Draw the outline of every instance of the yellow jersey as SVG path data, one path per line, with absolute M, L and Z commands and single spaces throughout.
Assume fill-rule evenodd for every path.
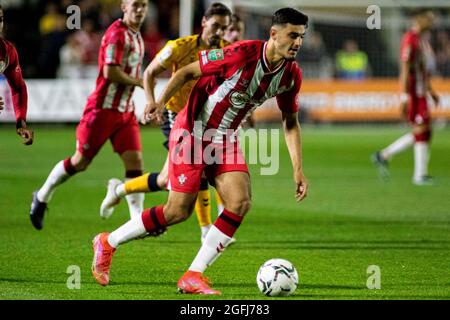
M 192 35 L 189 36 L 168 41 L 167 43 L 156 56 L 156 58 L 160 65 L 166 69 L 171 68 L 173 74 L 181 68 L 195 61 L 198 61 L 198 52 L 204 50 L 211 48 L 201 44 L 200 35 Z M 186 104 L 191 91 L 197 80 L 191 80 L 185 84 L 181 89 L 177 91 L 167 103 L 166 108 L 176 113 L 180 112 Z M 229 44 L 229 43 L 222 39 L 219 44 L 219 48 L 222 48 Z

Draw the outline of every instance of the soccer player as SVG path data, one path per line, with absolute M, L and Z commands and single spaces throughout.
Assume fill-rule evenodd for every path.
M 224 37 L 225 40 L 232 44 L 243 39 L 244 34 L 245 30 L 245 25 L 241 18 L 238 15 L 234 14 L 231 17 L 231 22 L 225 32 Z M 215 189 L 215 195 L 217 207 L 217 212 L 219 216 L 222 213 L 224 208 L 223 202 L 220 196 Z M 250 127 L 254 127 L 254 120 L 251 113 L 246 119 L 246 123 L 248 123 Z M 212 226 L 210 224 L 208 229 Z
M 112 258 L 118 246 L 146 233 L 157 235 L 165 231 L 167 227 L 185 221 L 192 212 L 200 186 L 200 177 L 205 170 L 224 201 L 225 209 L 212 226 L 190 267 L 178 282 L 179 292 L 199 294 L 220 294 L 220 292 L 211 288 L 203 273 L 227 246 L 251 206 L 250 179 L 248 169 L 237 141 L 230 132 L 234 132 L 247 114 L 271 97 L 276 97 L 282 115 L 285 137 L 293 168 L 296 201 L 302 201 L 307 194 L 308 183 L 303 173 L 300 128 L 298 120 L 298 96 L 301 84 L 301 71 L 294 59 L 301 46 L 308 22 L 308 16 L 292 8 L 283 8 L 273 14 L 269 41 L 242 41 L 222 49 L 204 50 L 199 53 L 199 59 L 176 72 L 172 77 L 156 105 L 144 115 L 149 120 L 161 120 L 165 102 L 186 82 L 192 79 L 200 78 L 191 92 L 187 105 L 177 117 L 169 139 L 169 194 L 167 203 L 144 210 L 141 217 L 135 217 L 111 233 L 100 233 L 93 240 L 94 257 L 92 265 L 92 274 L 98 283 L 106 286 L 109 282 L 109 274 Z M 208 153 L 218 158 L 211 162 Z
M 222 39 L 225 31 L 230 23 L 231 13 L 228 7 L 220 3 L 214 3 L 206 10 L 202 20 L 202 31 L 200 35 L 193 35 L 169 41 L 148 66 L 144 73 L 144 86 L 147 99 L 147 109 L 151 109 L 155 104 L 154 88 L 156 77 L 167 69 L 171 69 L 174 73 L 181 68 L 198 59 L 198 52 L 206 49 L 221 48 L 228 44 Z M 149 173 L 124 183 L 114 178 L 109 181 L 107 193 L 101 205 L 100 212 L 101 217 L 107 218 L 113 213 L 114 207 L 122 197 L 137 192 L 152 192 L 166 189 L 168 178 L 168 156 L 164 165 L 160 172 Z M 169 136 L 177 115 L 185 106 L 191 90 L 195 84 L 195 79 L 183 85 L 165 105 L 164 114 L 164 121 L 161 127 L 162 132 L 167 139 L 163 145 L 168 149 Z M 211 226 L 211 212 L 210 195 L 207 178 L 202 178 L 198 198 L 195 207 L 201 230 L 203 239 Z
M 414 16 L 412 29 L 404 34 L 401 44 L 401 51 L 400 86 L 401 92 L 400 97 L 402 114 L 406 116 L 412 127 L 412 132 L 405 134 L 384 149 L 372 155 L 372 160 L 379 170 L 380 175 L 385 179 L 389 179 L 388 162 L 392 157 L 414 145 L 414 171 L 412 182 L 417 185 L 430 185 L 433 181 L 428 172 L 428 167 L 430 151 L 429 152 L 432 131 L 430 115 L 427 103 L 427 94 L 429 94 L 437 107 L 439 103 L 439 97 L 436 92 L 432 89 L 430 82 L 430 77 L 426 70 L 422 45 L 421 35 L 432 28 L 434 19 L 433 11 L 427 10 L 420 10 Z
M 19 62 L 19 58 L 15 47 L 8 41 L 0 37 L 0 73 L 4 75 L 6 78 L 10 87 L 11 91 L 13 105 L 16 121 L 16 133 L 21 136 L 22 140 L 25 145 L 29 145 L 33 144 L 34 134 L 33 130 L 27 128 L 26 118 L 27 112 L 27 100 L 28 102 L 27 88 L 22 76 L 21 68 Z M 3 33 L 4 16 L 2 8 L 0 4 L 0 33 Z M 4 107 L 3 97 L 0 97 L 0 113 Z
M 43 186 L 33 194 L 30 216 L 33 226 L 39 230 L 43 228 L 43 219 L 46 208 L 56 187 L 75 174 L 85 170 L 107 140 L 111 141 L 114 151 L 119 154 L 124 164 L 126 180 L 142 175 L 142 159 L 139 126 L 134 111 L 134 105 L 131 99 L 135 86 L 143 87 L 141 76 L 141 65 L 144 53 L 144 47 L 143 40 L 139 31 L 148 10 L 148 0 L 122 0 L 121 7 L 123 14 L 123 19 L 116 20 L 107 30 L 103 37 L 99 55 L 99 70 L 95 90 L 88 99 L 83 116 L 77 128 L 77 148 L 73 156 L 58 162 L 49 175 Z M 140 215 L 143 208 L 143 194 L 134 194 L 127 197 L 131 216 Z

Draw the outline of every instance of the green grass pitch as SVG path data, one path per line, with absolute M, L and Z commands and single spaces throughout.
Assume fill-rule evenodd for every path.
M 309 197 L 301 205 L 295 202 L 291 167 L 282 133 L 280 137 L 280 170 L 276 176 L 260 176 L 258 165 L 251 165 L 253 206 L 236 235 L 237 243 L 227 250 L 205 273 L 224 294 L 219 297 L 202 297 L 176 294 L 176 282 L 191 262 L 199 248 L 200 236 L 195 214 L 188 221 L 170 228 L 169 232 L 159 238 L 149 238 L 125 244 L 119 248 L 113 260 L 110 286 L 101 288 L 90 275 L 92 256 L 91 240 L 99 232 L 113 230 L 128 219 L 127 203 L 122 202 L 110 220 L 101 221 L 98 212 L 109 177 L 123 177 L 123 166 L 108 142 L 87 171 L 72 178 L 57 190 L 50 204 L 43 231 L 33 230 L 28 217 L 32 191 L 40 186 L 56 162 L 72 154 L 75 147 L 75 127 L 35 127 L 35 144 L 31 147 L 23 147 L 12 126 L 2 126 L 0 134 L 0 299 L 269 299 L 259 293 L 255 281 L 257 270 L 264 261 L 277 257 L 291 260 L 299 272 L 299 286 L 295 294 L 287 299 L 450 299 L 450 128 L 434 130 L 430 171 L 437 179 L 433 187 L 417 187 L 410 183 L 413 164 L 411 149 L 398 157 L 391 163 L 392 181 L 385 183 L 379 179 L 369 159 L 371 153 L 389 143 L 408 129 L 399 126 L 303 127 L 304 171 L 310 182 Z M 145 169 L 151 171 L 159 171 L 165 156 L 162 134 L 157 129 L 143 128 L 142 134 Z M 366 286 L 369 265 L 379 265 L 381 273 L 381 290 L 369 290 Z M 67 289 L 68 277 L 67 268 L 72 265 L 79 266 L 81 273 L 81 289 Z M 162 203 L 166 198 L 167 192 L 146 195 L 146 207 Z

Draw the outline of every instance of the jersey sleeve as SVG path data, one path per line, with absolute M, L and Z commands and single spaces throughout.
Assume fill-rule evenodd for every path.
M 210 75 L 214 75 L 223 77 L 227 76 L 228 72 L 233 69 L 239 68 L 240 66 L 245 65 L 250 55 L 246 55 L 245 52 L 248 52 L 243 48 L 239 48 L 239 44 L 233 45 L 220 49 L 203 50 L 198 53 L 199 57 L 200 67 L 203 75 L 207 76 Z
M 105 64 L 110 65 L 121 65 L 123 57 L 125 45 L 125 33 L 122 31 L 114 31 L 110 36 L 106 38 L 105 51 L 106 49 L 105 56 Z
M 301 70 L 297 65 L 293 70 L 292 80 L 291 85 L 292 83 L 292 88 L 288 91 L 282 93 L 276 96 L 277 102 L 279 109 L 283 112 L 290 113 L 294 113 L 299 111 L 299 105 L 298 98 L 302 80 Z
M 409 62 L 413 60 L 414 53 L 414 49 L 415 49 L 413 44 L 412 37 L 408 35 L 405 35 L 402 40 L 400 52 L 400 55 L 401 61 L 405 62 Z
M 159 63 L 163 68 L 168 69 L 174 64 L 176 63 L 180 49 L 179 45 L 177 45 L 176 41 L 170 40 L 160 51 L 156 56 L 156 58 Z
M 9 60 L 9 64 L 4 73 L 10 87 L 11 91 L 13 106 L 16 118 L 16 122 L 22 120 L 26 121 L 27 110 L 28 100 L 27 88 L 22 76 L 22 72 L 20 67 L 18 55 L 16 50 L 14 47 L 10 46 L 8 50 Z

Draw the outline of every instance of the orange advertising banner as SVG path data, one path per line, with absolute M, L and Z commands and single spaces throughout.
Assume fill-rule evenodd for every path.
M 356 81 L 333 80 L 329 81 L 304 79 L 299 97 L 300 109 L 309 121 L 318 122 L 338 122 L 345 121 L 352 122 L 375 121 L 397 121 L 401 119 L 400 113 L 399 84 L 398 79 L 383 79 Z M 437 79 L 432 81 L 432 86 L 440 96 L 440 105 L 436 108 L 430 98 L 428 103 L 433 119 L 441 118 L 450 120 L 450 79 Z M 254 115 L 255 121 L 272 121 L 281 119 L 281 114 L 274 98 L 255 110 Z

